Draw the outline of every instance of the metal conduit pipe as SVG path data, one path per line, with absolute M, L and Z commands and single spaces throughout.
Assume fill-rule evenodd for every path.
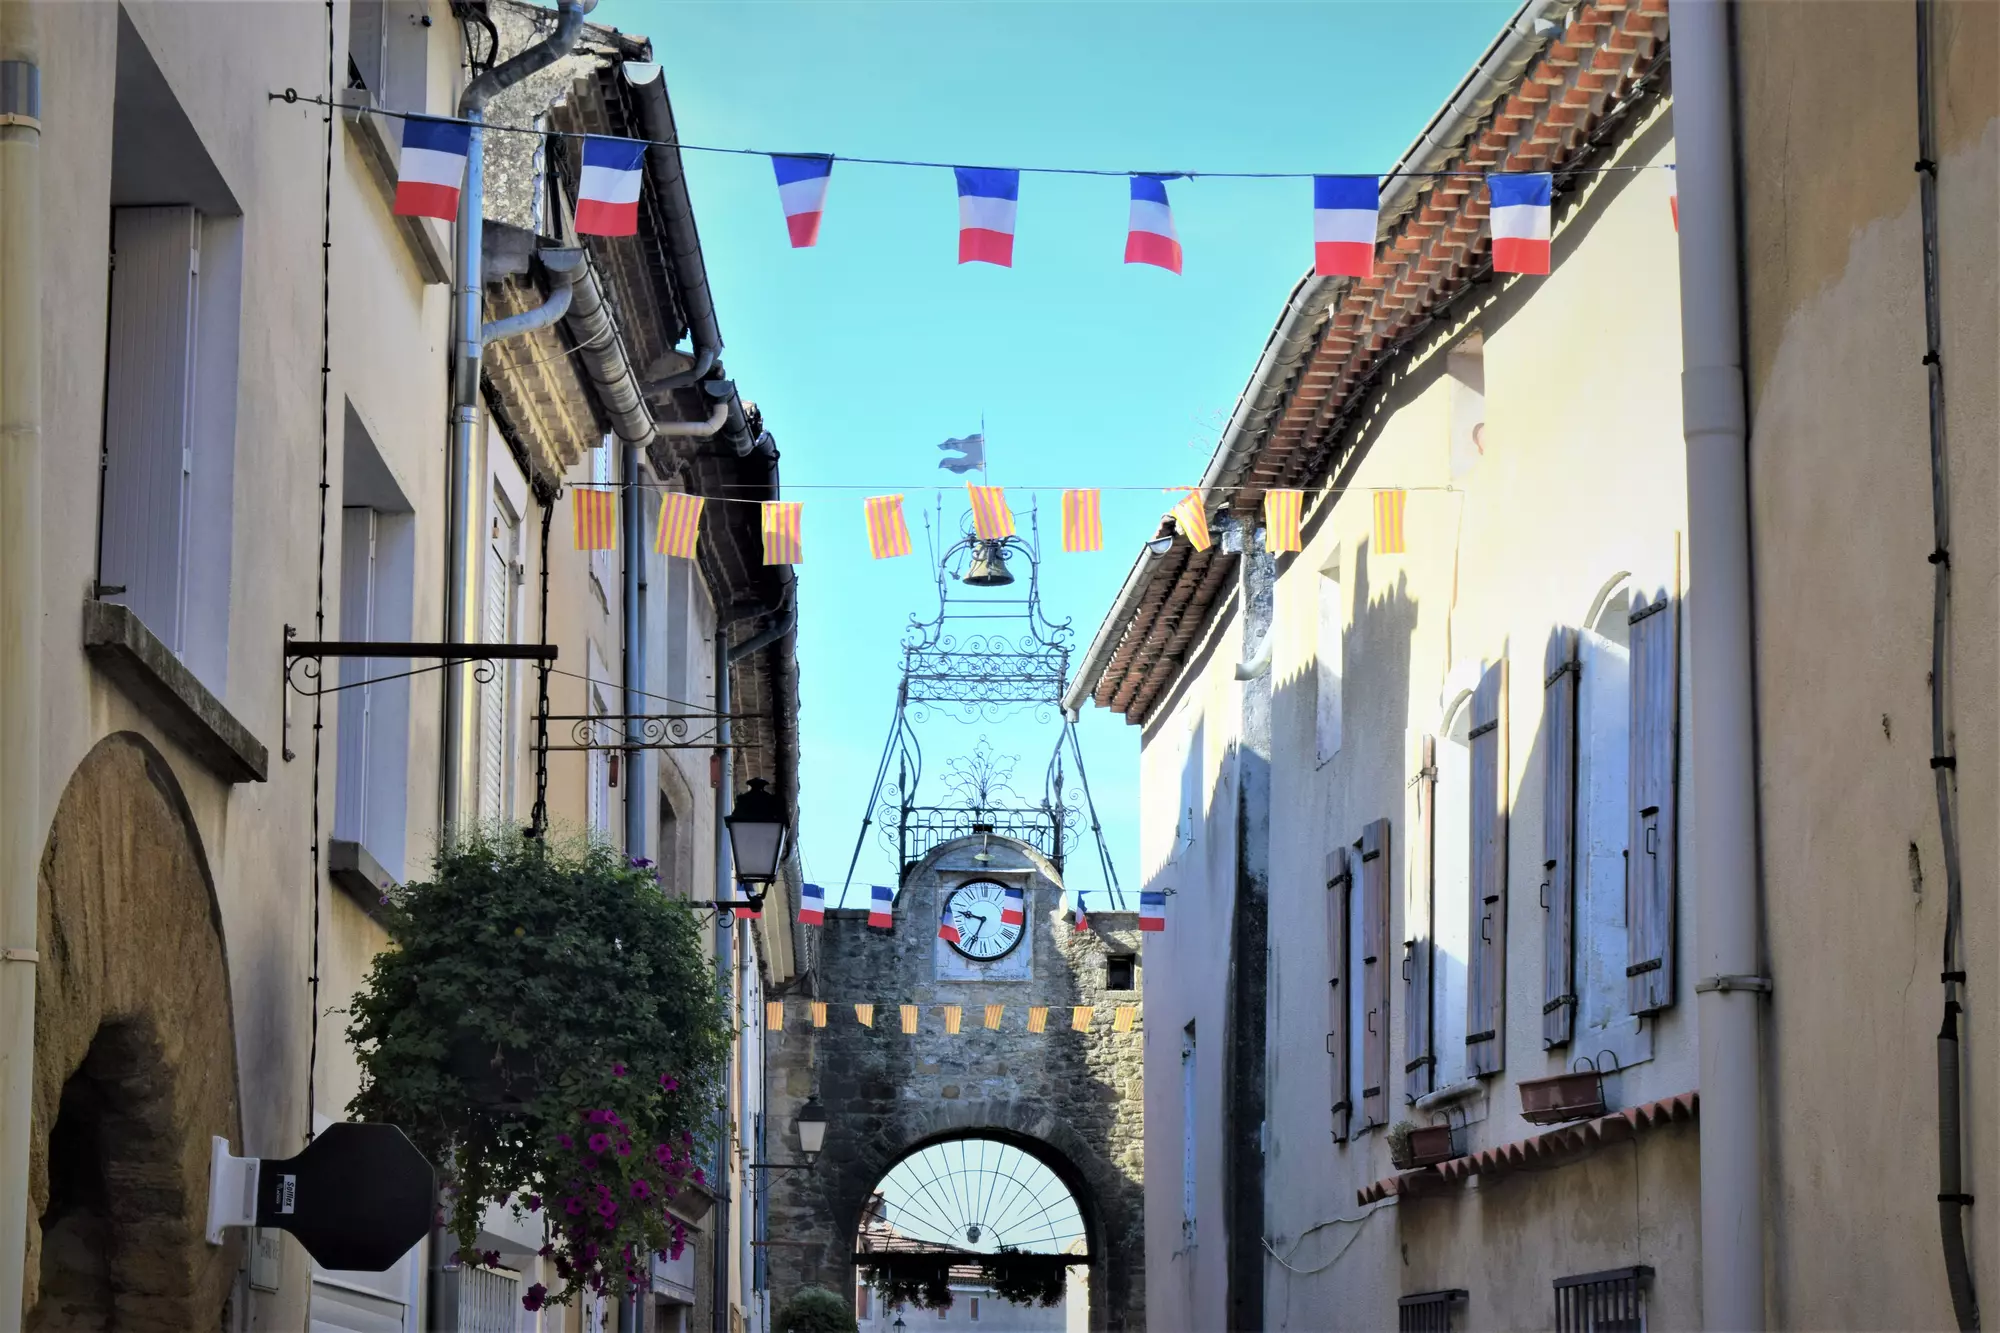
M 1705 1329 L 1765 1329 L 1764 1190 L 1759 1034 L 1761 998 L 1771 983 L 1762 977 L 1757 922 L 1758 851 L 1751 555 L 1735 163 L 1736 132 L 1727 0 L 1678 0 L 1673 17 L 1683 388 L 1692 595 L 1686 602 L 1691 730 L 1684 783 L 1691 796 L 1688 882 L 1694 892 L 1701 1117 L 1699 1165 L 1701 1309 Z
M 1567 0 L 1526 0 L 1463 79 L 1451 98 L 1397 161 L 1380 196 L 1380 219 L 1385 230 L 1413 206 L 1424 178 L 1409 174 L 1433 168 L 1435 157 L 1453 150 L 1489 109 L 1501 89 L 1508 87 L 1554 31 L 1548 19 L 1568 7 Z M 1281 404 L 1323 320 L 1347 280 L 1308 274 L 1294 286 L 1198 488 L 1204 493 L 1239 482 L 1253 453 L 1262 445 L 1266 425 Z M 1108 663 L 1150 580 L 1149 560 L 1143 554 L 1130 572 L 1097 635 L 1086 650 L 1062 702 L 1066 709 L 1079 711 Z
M 548 250 L 541 253 L 542 266 L 549 273 L 553 288 L 546 299 L 535 307 L 482 325 L 480 340 L 482 349 L 497 342 L 551 326 L 564 316 L 571 304 L 575 271 L 582 256 L 581 250 Z
M 0 1313 L 9 1327 L 22 1312 L 35 1051 L 36 972 L 38 961 L 38 881 L 45 799 L 42 787 L 42 469 L 43 281 L 39 37 L 35 5 L 0 3 L 0 223 L 0 951 Z
M 649 393 L 694 385 L 708 375 L 723 347 L 678 147 L 678 136 L 667 95 L 662 67 L 655 63 L 627 62 L 623 67 L 624 79 L 637 92 L 644 132 L 655 143 L 646 154 L 648 172 L 666 216 L 668 251 L 675 291 L 687 318 L 695 360 L 689 368 L 645 385 Z
M 797 609 L 795 597 L 796 576 L 788 572 L 777 606 L 773 610 L 777 617 L 775 622 L 743 643 L 729 650 L 728 661 L 732 665 L 748 658 L 793 633 L 797 625 Z
M 596 0 L 559 0 L 559 18 L 553 34 L 471 80 L 458 101 L 458 116 L 470 123 L 466 176 L 455 227 L 455 363 L 453 367 L 447 541 L 446 642 L 473 643 L 480 639 L 478 599 L 473 594 L 474 573 L 479 569 L 480 523 L 484 497 L 484 433 L 480 428 L 480 391 L 483 344 L 483 278 L 484 108 L 493 96 L 554 63 L 572 49 Z M 473 783 L 471 738 L 476 732 L 476 693 L 463 669 L 444 672 L 444 724 L 440 774 L 442 825 L 448 830 L 459 822 Z
M 732 729 L 728 717 L 731 707 L 728 636 L 724 624 L 718 623 L 714 638 L 714 710 L 718 716 L 716 760 L 716 803 L 713 815 L 713 884 L 710 899 L 720 901 L 733 896 L 731 851 L 724 819 L 733 788 Z M 729 1333 L 729 1276 L 731 1267 L 729 1150 L 730 1138 L 729 1110 L 726 1097 L 716 1106 L 717 1164 L 712 1179 L 717 1197 L 712 1212 L 715 1222 L 711 1267 L 712 1281 L 712 1333 Z M 735 925 L 733 915 L 716 918 L 716 977 L 726 1005 L 734 1016 L 734 978 L 733 949 Z
M 658 431 L 615 323 L 594 266 L 585 255 L 573 275 L 573 296 L 564 321 L 579 349 L 577 353 L 599 402 L 605 405 L 615 436 L 628 447 L 648 447 Z
M 627 857 L 639 857 L 647 855 L 649 824 L 654 801 L 650 752 L 642 748 L 643 726 L 638 716 L 647 712 L 644 689 L 647 668 L 645 555 L 641 477 L 641 447 L 627 444 L 623 450 L 623 477 L 627 490 L 620 512 L 624 550 L 622 629 L 624 639 L 623 696 L 625 758 L 624 837 Z
M 729 422 L 731 414 L 731 405 L 727 402 L 720 402 L 714 407 L 709 417 L 701 421 L 691 422 L 670 422 L 664 421 L 655 423 L 655 430 L 661 437 L 680 438 L 711 438 L 720 432 Z

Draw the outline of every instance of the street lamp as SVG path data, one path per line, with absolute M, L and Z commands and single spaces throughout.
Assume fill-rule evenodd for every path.
M 737 796 L 730 813 L 724 820 L 729 836 L 737 880 L 750 890 L 751 896 L 761 901 L 763 891 L 777 879 L 786 847 L 789 829 L 784 802 L 770 790 L 765 779 L 752 778 L 745 791 Z
M 823 1147 L 828 1123 L 826 1108 L 815 1095 L 810 1095 L 795 1119 L 795 1127 L 799 1135 L 801 1151 L 806 1160 L 802 1163 L 750 1163 L 750 1170 L 810 1170 Z
M 903 1318 L 898 1313 L 898 1317 L 892 1322 L 891 1328 L 898 1333 L 903 1333 L 907 1326 Z

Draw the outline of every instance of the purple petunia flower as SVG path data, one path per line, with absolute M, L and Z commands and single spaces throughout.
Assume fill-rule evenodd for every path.
M 624 1077 L 626 1074 L 626 1066 L 621 1062 L 614 1062 L 612 1069 L 614 1077 Z
M 547 1289 L 544 1284 L 536 1283 L 529 1287 L 522 1297 L 523 1308 L 530 1312 L 539 1311 L 543 1306 L 547 1296 Z
M 574 1147 L 574 1141 L 571 1136 L 566 1133 L 559 1133 L 557 1139 L 559 1146 L 565 1150 L 572 1150 Z
M 584 1206 L 580 1197 L 573 1196 L 565 1202 L 565 1211 L 573 1216 L 583 1213 Z
M 672 1150 L 665 1144 L 655 1145 L 653 1152 L 654 1158 L 657 1164 L 663 1167 L 669 1164 L 673 1158 Z
M 611 1144 L 609 1136 L 602 1133 L 597 1133 L 590 1136 L 588 1143 L 590 1151 L 595 1154 L 602 1154 L 610 1150 Z
M 673 1092 L 678 1090 L 679 1086 L 678 1080 L 672 1076 L 664 1073 L 660 1075 L 660 1085 L 666 1092 Z
M 693 1176 L 696 1182 L 705 1184 L 706 1178 L 704 1170 L 698 1167 L 693 1170 Z
M 622 1157 L 629 1157 L 632 1152 L 632 1143 L 628 1140 L 621 1140 L 617 1147 L 618 1155 Z
M 629 1191 L 631 1197 L 643 1201 L 650 1199 L 652 1192 L 651 1188 L 644 1179 L 636 1179 L 630 1184 Z
M 617 1204 L 613 1200 L 606 1198 L 600 1202 L 597 1209 L 598 1213 L 607 1219 L 613 1217 L 617 1211 Z

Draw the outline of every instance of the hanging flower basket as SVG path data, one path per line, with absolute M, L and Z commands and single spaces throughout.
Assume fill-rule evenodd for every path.
M 1389 1131 L 1392 1164 L 1397 1170 L 1408 1171 L 1431 1166 L 1457 1156 L 1453 1126 L 1446 1124 L 1417 1126 L 1408 1122 L 1400 1122 Z
M 1584 1068 L 1547 1077 L 1522 1081 L 1519 1085 L 1523 1119 L 1536 1124 L 1559 1124 L 1604 1114 L 1606 1109 L 1602 1073 L 1594 1068 Z
M 363 1086 L 349 1108 L 356 1118 L 397 1123 L 442 1170 L 443 1215 L 461 1253 L 472 1257 L 484 1212 L 494 1203 L 543 1218 L 544 1254 L 563 1283 L 554 1293 L 537 1284 L 522 1299 L 529 1310 L 588 1291 L 615 1295 L 650 1284 L 651 1255 L 680 1256 L 688 1216 L 707 1211 L 705 1160 L 730 1038 L 727 1015 L 690 909 L 662 895 L 654 874 L 598 843 L 547 844 L 505 831 L 461 837 L 439 850 L 430 878 L 390 891 L 382 916 L 396 946 L 377 956 L 364 989 L 351 1004 L 348 1034 L 362 1066 Z

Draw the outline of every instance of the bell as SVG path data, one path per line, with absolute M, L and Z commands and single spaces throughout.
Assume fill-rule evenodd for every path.
M 1000 587 L 1009 585 L 1015 580 L 1006 563 L 1001 541 L 983 541 L 978 544 L 963 580 L 966 585 L 977 587 Z

